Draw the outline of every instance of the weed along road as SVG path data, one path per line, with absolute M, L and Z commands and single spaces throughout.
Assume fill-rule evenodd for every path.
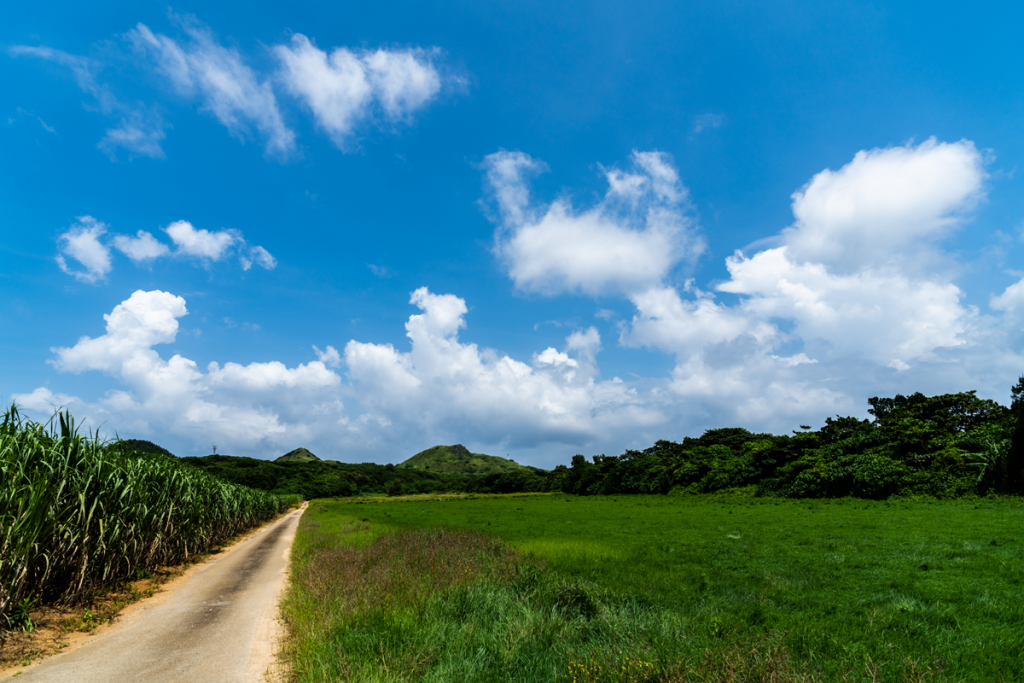
M 278 602 L 284 587 L 290 550 L 302 510 L 295 510 L 207 563 L 163 595 L 139 604 L 113 628 L 94 637 L 77 649 L 50 658 L 16 676 L 18 681 L 134 683 L 166 683 L 184 681 L 248 682 L 265 680 L 272 665 L 277 638 Z

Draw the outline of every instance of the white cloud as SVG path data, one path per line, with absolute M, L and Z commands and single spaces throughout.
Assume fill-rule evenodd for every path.
M 187 314 L 185 299 L 163 291 L 137 291 L 106 315 L 106 333 L 96 338 L 82 337 L 74 346 L 54 349 L 53 366 L 64 372 L 100 371 L 118 378 L 126 389 L 109 393 L 96 403 L 86 403 L 72 397 L 58 396 L 60 404 L 77 403 L 95 418 L 112 419 L 121 432 L 133 428 L 141 433 L 164 432 L 205 444 L 212 438 L 230 442 L 241 448 L 251 448 L 259 444 L 300 442 L 311 435 L 310 415 L 319 415 L 333 426 L 347 422 L 337 390 L 342 380 L 319 359 L 291 368 L 277 361 L 244 365 L 236 363 L 210 363 L 204 373 L 195 362 L 176 354 L 165 361 L 152 346 L 174 342 L 179 328 L 178 319 Z M 14 399 L 34 406 L 53 400 L 47 389 L 38 389 L 30 394 L 18 395 Z
M 80 89 L 94 97 L 98 111 L 106 116 L 117 116 L 121 119 L 119 125 L 109 130 L 96 146 L 113 160 L 116 160 L 116 149 L 123 148 L 129 152 L 129 158 L 137 156 L 161 159 L 165 156 L 160 142 L 165 138 L 164 129 L 166 125 L 157 110 L 138 104 L 125 103 L 115 96 L 107 86 L 99 81 L 98 76 L 104 65 L 91 59 L 46 47 L 15 46 L 8 49 L 9 54 L 16 56 L 32 56 L 69 68 Z M 40 119 L 40 123 L 50 132 L 54 131 Z
M 419 49 L 399 51 L 379 50 L 363 55 L 362 61 L 365 65 L 377 99 L 387 116 L 394 120 L 407 119 L 411 114 L 420 109 L 440 92 L 442 79 L 430 59 L 438 52 Z
M 287 158 L 295 153 L 295 134 L 285 123 L 270 83 L 263 80 L 245 63 L 237 50 L 220 45 L 208 28 L 191 19 L 184 19 L 181 24 L 190 41 L 181 43 L 161 34 L 155 34 L 141 22 L 126 35 L 138 52 L 153 59 L 158 70 L 181 96 L 200 99 L 203 108 L 211 113 L 232 133 L 243 140 L 254 126 L 264 138 L 267 155 L 278 158 Z
M 197 229 L 188 221 L 181 220 L 170 223 L 164 230 L 169 236 L 177 248 L 177 252 L 184 255 L 217 261 L 223 258 L 235 244 L 243 241 L 237 231 L 227 230 L 211 232 L 205 229 Z
M 911 245 L 922 248 L 962 222 L 965 214 L 983 195 L 982 185 L 985 177 L 982 157 L 972 142 L 940 143 L 932 138 L 915 147 L 911 145 L 859 151 L 852 161 L 837 171 L 827 169 L 819 173 L 802 189 L 793 195 L 794 225 L 782 232 L 791 259 L 825 264 L 831 268 L 846 271 L 908 257 Z
M 597 381 L 593 361 L 601 341 L 594 328 L 571 334 L 564 350 L 546 349 L 527 364 L 459 340 L 457 332 L 465 326 L 466 302 L 455 295 L 436 295 L 421 287 L 410 299 L 422 312 L 409 317 L 406 329 L 411 345 L 407 352 L 388 345 L 350 341 L 341 354 L 334 346 L 313 347 L 317 360 L 291 368 L 277 361 L 250 363 L 210 363 L 205 370 L 180 354 L 164 359 L 154 347 L 176 341 L 180 319 L 188 313 L 184 299 L 164 291 L 137 291 L 107 314 L 105 334 L 81 338 L 73 346 L 54 349 L 53 366 L 63 372 L 100 371 L 118 379 L 124 387 L 90 403 L 43 387 L 14 399 L 38 411 L 52 403 L 72 405 L 95 423 L 105 421 L 122 433 L 169 435 L 200 447 L 213 441 L 231 445 L 235 452 L 271 454 L 299 443 L 327 445 L 334 449 L 378 450 L 391 460 L 411 440 L 463 441 L 529 447 L 551 442 L 584 443 L 623 428 L 663 423 L 665 416 L 621 380 Z M 341 398 L 346 395 L 363 413 L 353 418 L 345 409 Z M 344 359 L 351 383 L 345 384 L 334 370 Z
M 367 78 L 364 66 L 356 55 L 344 48 L 336 48 L 330 56 L 317 48 L 303 34 L 295 34 L 292 39 L 292 46 L 279 45 L 274 48 L 283 65 L 283 80 L 288 91 L 301 98 L 312 111 L 318 122 L 340 146 L 359 120 L 363 118 L 372 96 L 372 88 Z
M 411 123 L 416 115 L 439 96 L 443 88 L 461 87 L 465 79 L 436 66 L 443 53 L 438 48 L 367 49 L 334 48 L 329 55 L 303 34 L 294 34 L 290 44 L 270 47 L 279 64 L 273 72 L 261 73 L 251 66 L 237 48 L 223 44 L 210 29 L 192 16 L 172 17 L 184 35 L 178 39 L 157 33 L 141 22 L 123 35 L 144 68 L 157 74 L 170 91 L 209 112 L 236 137 L 244 141 L 255 131 L 269 157 L 284 161 L 299 155 L 295 133 L 286 121 L 274 90 L 275 82 L 301 101 L 340 149 L 362 127 L 369 124 L 394 126 Z M 6 49 L 9 55 L 35 57 L 68 69 L 81 89 L 95 98 L 97 111 L 119 121 L 108 129 L 97 146 L 114 161 L 119 150 L 127 151 L 129 159 L 137 157 L 163 158 L 167 124 L 157 107 L 122 101 L 100 78 L 101 71 L 112 64 L 46 47 L 17 45 Z M 45 129 L 54 131 L 39 119 Z
M 752 430 L 767 429 L 787 431 L 800 422 L 820 423 L 825 417 L 837 414 L 863 413 L 864 395 L 852 398 L 837 387 L 831 388 L 823 375 L 814 371 L 819 366 L 802 356 L 783 358 L 759 353 L 741 338 L 731 343 L 686 357 L 673 368 L 667 389 L 673 397 L 673 402 L 687 408 L 687 422 L 702 424 L 707 428 L 725 426 L 742 426 Z M 848 391 L 851 385 L 860 388 L 861 384 L 853 380 L 841 388 Z
M 1002 294 L 998 295 L 993 295 L 990 299 L 990 307 L 995 310 L 1003 311 L 1009 314 L 1014 315 L 1024 312 L 1024 278 L 1006 288 Z
M 742 336 L 751 338 L 758 348 L 769 349 L 779 339 L 779 332 L 771 323 L 758 320 L 742 311 L 716 303 L 711 295 L 695 290 L 694 300 L 684 300 L 676 289 L 666 287 L 656 287 L 630 297 L 638 312 L 623 330 L 620 341 L 627 346 L 641 346 L 655 348 L 684 356 L 698 352 L 708 346 L 730 342 Z
M 112 268 L 109 248 L 98 239 L 105 233 L 107 226 L 90 216 L 80 216 L 75 225 L 71 226 L 68 231 L 59 236 L 58 241 L 59 254 L 56 259 L 59 266 L 66 273 L 83 282 L 94 283 L 105 278 Z M 84 270 L 74 270 L 67 264 L 67 258 L 72 258 L 84 266 Z
M 136 262 L 142 262 L 155 259 L 169 254 L 170 250 L 165 244 L 159 241 L 150 233 L 140 229 L 135 237 L 120 235 L 114 236 L 114 246 L 132 260 Z
M 486 177 L 499 206 L 503 222 L 497 232 L 495 250 L 520 290 L 548 295 L 574 291 L 594 295 L 604 293 L 634 293 L 659 284 L 680 261 L 694 259 L 704 248 L 702 239 L 695 235 L 686 191 L 668 157 L 660 152 L 633 152 L 633 171 L 606 170 L 610 190 L 596 208 L 577 212 L 567 199 L 559 199 L 546 206 L 532 206 L 524 176 L 542 169 L 542 165 L 521 152 L 500 151 L 485 158 Z
M 417 289 L 409 301 L 419 309 L 405 324 L 408 345 L 352 340 L 343 346 L 312 347 L 317 359 L 294 368 L 279 362 L 210 364 L 204 370 L 178 354 L 165 361 L 153 347 L 174 341 L 186 302 L 166 292 L 137 292 L 107 316 L 107 334 L 56 350 L 53 362 L 61 371 L 103 371 L 118 378 L 125 387 L 94 402 L 75 404 L 110 423 L 202 442 L 236 442 L 268 456 L 300 445 L 321 444 L 332 454 L 395 460 L 434 443 L 464 442 L 484 452 L 534 452 L 536 465 L 563 462 L 574 452 L 616 452 L 729 424 L 781 432 L 837 414 L 864 414 L 864 397 L 919 390 L 936 393 L 972 389 L 1001 400 L 1022 364 L 1019 311 L 1024 310 L 1024 284 L 1017 281 L 990 299 L 991 316 L 966 305 L 949 268 L 923 269 L 917 254 L 930 248 L 942 263 L 941 238 L 968 216 L 984 189 L 984 176 L 971 143 L 941 144 L 931 141 L 915 147 L 865 151 L 838 171 L 818 175 L 794 199 L 795 225 L 782 231 L 774 247 L 726 259 L 729 278 L 706 293 L 692 283 L 671 287 L 670 265 L 631 279 L 614 267 L 586 269 L 597 260 L 566 251 L 569 266 L 536 252 L 552 291 L 619 294 L 636 307 L 630 320 L 599 310 L 625 347 L 658 349 L 676 357 L 668 375 L 632 379 L 602 378 L 597 361 L 603 337 L 596 327 L 574 330 L 560 347 L 544 344 L 521 360 L 460 338 L 467 325 L 468 306 L 462 297 Z M 606 171 L 610 189 L 596 207 L 579 213 L 561 199 L 567 232 L 582 232 L 604 250 L 605 231 L 580 229 L 604 221 L 612 234 L 651 231 L 651 213 L 668 212 L 687 222 L 685 190 L 666 157 L 636 154 L 631 169 Z M 542 166 L 524 154 L 503 152 L 488 159 L 487 170 L 503 220 L 497 239 L 504 248 L 524 229 L 553 220 L 558 202 L 546 205 L 531 200 L 523 178 Z M 862 245 L 857 220 L 868 233 L 877 222 L 905 232 L 884 250 Z M 873 192 L 877 177 L 891 172 L 894 163 L 901 169 L 904 193 Z M 807 236 L 851 245 L 851 257 L 839 257 Z M 39 407 L 55 400 L 46 387 L 24 395 Z M 686 246 L 695 239 L 688 223 L 676 236 Z M 946 199 L 933 199 L 931 182 L 945 188 Z M 531 287 L 546 280 L 521 276 Z
M 69 409 L 73 410 L 85 406 L 81 400 L 71 395 L 52 392 L 49 388 L 40 387 L 27 394 L 13 394 L 13 400 L 20 408 L 35 412 L 43 416 L 48 416 L 62 409 Z
M 453 295 L 436 295 L 421 287 L 410 300 L 424 312 L 410 317 L 406 330 L 412 347 L 405 353 L 390 345 L 350 341 L 343 352 L 357 396 L 376 423 L 385 422 L 398 430 L 457 433 L 476 441 L 526 447 L 545 442 L 582 443 L 628 425 L 634 427 L 664 420 L 657 409 L 644 405 L 637 392 L 620 381 L 597 381 L 586 355 L 595 353 L 599 338 L 594 329 L 572 336 L 565 352 L 547 348 L 527 364 L 459 340 L 458 331 L 465 326 L 466 301 Z
M 147 231 L 139 229 L 134 237 L 120 234 L 113 236 L 113 246 L 137 264 L 146 263 L 168 256 L 178 256 L 197 260 L 199 264 L 207 264 L 211 261 L 221 261 L 230 254 L 237 253 L 243 270 L 248 271 L 254 264 L 269 271 L 276 267 L 277 261 L 269 251 L 261 246 L 248 246 L 240 231 L 234 230 L 211 231 L 204 229 L 197 229 L 188 221 L 181 220 L 170 223 L 164 230 L 174 245 L 174 250 Z M 82 216 L 77 223 L 59 237 L 59 253 L 56 259 L 62 270 L 82 281 L 92 283 L 102 280 L 113 269 L 110 248 L 101 239 L 109 227 L 90 216 Z M 84 266 L 84 270 L 76 270 L 69 266 L 67 258 L 73 258 Z
M 585 330 L 575 330 L 566 340 L 566 350 L 576 353 L 582 359 L 592 364 L 594 363 L 597 355 L 601 348 L 601 340 L 599 332 L 595 327 L 590 327 Z
M 282 65 L 280 77 L 289 92 L 303 101 L 337 146 L 343 148 L 346 141 L 360 124 L 372 117 L 376 104 L 391 121 L 406 121 L 438 94 L 441 88 L 441 77 L 431 62 L 432 53 L 417 49 L 401 51 L 378 50 L 354 52 L 344 47 L 335 48 L 329 55 L 315 46 L 305 35 L 295 34 L 290 45 L 276 45 L 274 50 Z
M 240 262 L 244 270 L 249 270 L 254 263 L 265 269 L 270 270 L 274 269 L 277 264 L 277 260 L 264 248 L 260 246 L 249 247 L 247 256 L 240 257 Z
M 733 344 L 736 351 L 774 358 L 770 352 L 784 342 L 802 344 L 809 360 L 842 362 L 855 358 L 903 371 L 913 363 L 934 360 L 940 350 L 969 346 L 978 312 L 961 304 L 963 292 L 933 265 L 944 258 L 936 249 L 937 240 L 966 219 L 967 213 L 983 195 L 983 160 L 971 142 L 941 143 L 931 139 L 919 145 L 861 151 L 843 169 L 822 171 L 793 196 L 794 224 L 780 233 L 781 246 L 765 249 L 748 258 L 739 252 L 725 260 L 731 279 L 717 285 L 717 291 L 740 296 L 737 305 L 721 305 L 696 289 L 693 299 L 685 302 L 674 289 L 655 288 L 630 296 L 639 311 L 622 335 L 623 344 L 655 347 L 677 354 L 683 366 L 696 362 L 717 346 Z
M 163 343 L 170 343 L 175 340 L 178 329 L 177 319 L 187 314 L 186 303 L 183 298 L 163 291 L 146 292 L 138 290 L 128 299 L 117 305 L 111 313 L 103 316 L 106 323 L 106 334 L 96 338 L 82 337 L 74 347 L 53 349 L 57 358 L 51 362 L 59 370 L 77 373 L 87 370 L 97 370 L 107 372 L 116 372 L 126 365 L 138 367 L 145 364 L 144 359 L 153 359 L 156 353 L 149 347 Z
M 530 155 L 517 151 L 511 152 L 500 150 L 486 157 L 483 166 L 486 176 L 486 181 L 496 200 L 504 223 L 511 225 L 518 225 L 526 222 L 530 199 L 528 181 L 531 176 L 549 170 L 544 162 L 533 159 Z
M 140 107 L 127 112 L 122 118 L 119 126 L 107 130 L 105 135 L 97 145 L 103 151 L 114 161 L 117 148 L 123 148 L 129 152 L 129 157 L 138 156 L 161 159 L 166 158 L 161 144 L 166 135 L 164 131 L 166 125 L 159 114 Z
M 788 258 L 788 246 L 761 252 L 748 259 L 738 255 L 726 259 L 731 280 L 719 286 L 719 290 L 748 296 L 739 309 L 757 319 L 781 318 L 795 322 L 795 333 L 807 346 L 824 345 L 821 351 L 843 356 L 852 354 L 886 363 L 896 359 L 905 362 L 929 356 L 935 349 L 964 345 L 964 335 L 973 313 L 959 303 L 962 293 L 957 286 L 949 282 L 911 277 L 892 267 L 864 268 L 851 274 L 833 274 L 821 263 L 795 263 Z
M 337 349 L 330 345 L 327 345 L 325 350 L 321 351 L 315 344 L 313 347 L 318 359 L 328 367 L 336 368 L 340 366 L 341 362 L 341 357 Z

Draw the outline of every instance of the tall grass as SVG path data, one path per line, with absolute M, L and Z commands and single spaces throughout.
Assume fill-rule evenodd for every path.
M 617 595 L 591 582 L 559 574 L 542 562 L 524 556 L 498 538 L 477 530 L 436 528 L 393 530 L 353 519 L 331 525 L 317 503 L 301 521 L 293 553 L 293 573 L 283 612 L 290 636 L 283 653 L 290 666 L 291 679 L 299 683 L 362 682 L 603 683 L 948 683 L 939 667 L 900 657 L 843 667 L 834 675 L 823 674 L 813 663 L 793 657 L 785 633 L 775 630 L 764 633 L 730 631 L 707 634 L 688 616 L 634 597 Z
M 0 626 L 15 626 L 13 614 L 25 614 L 27 606 L 37 602 L 67 604 L 138 572 L 185 561 L 231 536 L 263 522 L 287 508 L 293 501 L 267 493 L 226 483 L 163 455 L 131 453 L 120 441 L 109 442 L 79 432 L 69 412 L 59 413 L 44 424 L 24 418 L 13 405 L 0 421 L 0 579 Z

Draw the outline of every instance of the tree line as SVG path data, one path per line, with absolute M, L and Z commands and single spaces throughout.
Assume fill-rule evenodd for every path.
M 629 450 L 618 456 L 573 456 L 570 466 L 560 466 L 547 473 L 518 472 L 486 477 L 470 483 L 466 490 L 480 492 L 558 491 L 579 495 L 640 494 L 725 494 L 811 498 L 848 496 L 875 499 L 916 495 L 951 498 L 973 495 L 1024 493 L 1024 376 L 1013 389 L 1011 407 L 977 397 L 974 391 L 928 397 L 922 394 L 868 399 L 870 419 L 831 417 L 815 432 L 805 425 L 788 436 L 753 432 L 740 428 L 710 429 L 698 438 L 686 437 L 680 442 L 661 440 L 643 451 Z

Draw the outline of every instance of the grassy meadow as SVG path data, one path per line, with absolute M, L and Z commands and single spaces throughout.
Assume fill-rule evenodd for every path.
M 1024 542 L 1020 539 L 1024 510 L 1021 499 L 941 501 L 800 500 L 709 497 L 539 495 L 314 501 L 304 515 L 293 555 L 295 579 L 284 608 L 293 637 L 289 652 L 297 680 L 778 681 L 1024 681 Z

